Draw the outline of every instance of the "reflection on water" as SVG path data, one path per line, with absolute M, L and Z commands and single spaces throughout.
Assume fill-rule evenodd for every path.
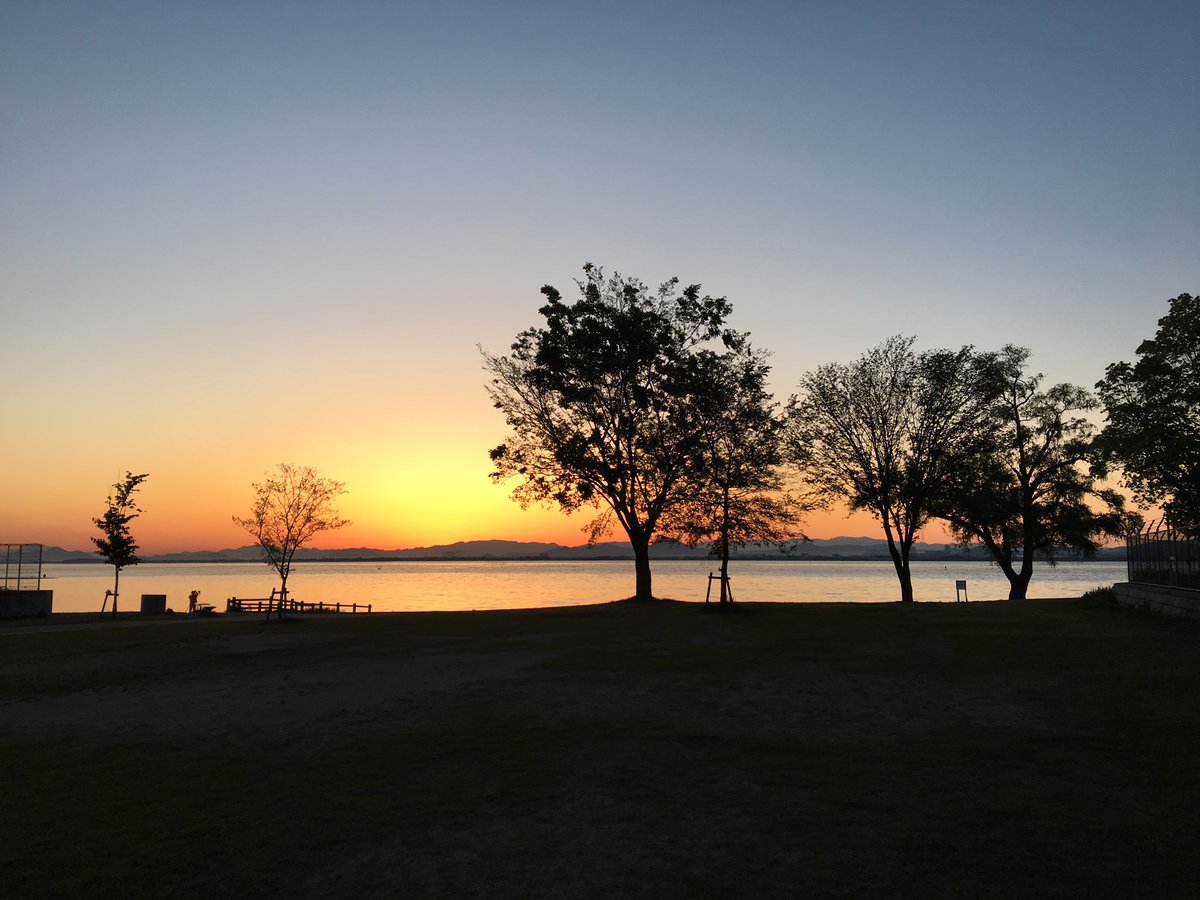
M 426 562 L 296 563 L 289 580 L 289 592 L 297 601 L 371 603 L 378 611 L 458 610 L 542 607 L 606 602 L 632 595 L 634 587 L 633 561 L 517 561 L 509 562 Z M 805 561 L 740 561 L 730 569 L 735 600 L 756 602 L 893 601 L 899 598 L 898 584 L 890 561 Z M 223 611 L 227 597 L 264 598 L 279 584 L 272 570 L 262 563 L 176 564 L 148 563 L 122 570 L 120 610 L 137 611 L 141 594 L 166 594 L 168 608 L 185 611 L 190 590 L 201 590 L 201 600 Z M 967 579 L 970 600 L 995 600 L 1007 597 L 1007 582 L 998 569 L 984 562 L 915 562 L 913 568 L 915 596 L 920 601 L 954 601 L 956 580 Z M 90 565 L 46 565 L 43 588 L 53 590 L 55 612 L 99 611 L 113 574 L 110 566 Z M 1030 598 L 1069 597 L 1126 579 L 1124 562 L 1073 562 L 1036 569 L 1029 593 Z M 708 573 L 716 568 L 712 560 L 656 561 L 653 566 L 655 596 L 695 602 L 704 601 Z

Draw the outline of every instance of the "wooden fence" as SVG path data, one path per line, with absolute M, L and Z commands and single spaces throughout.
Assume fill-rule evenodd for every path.
M 286 613 L 322 612 L 327 613 L 371 613 L 372 604 L 347 603 L 307 602 L 289 599 L 283 600 L 277 598 L 243 598 L 231 597 L 227 599 L 226 612 L 231 613 L 277 612 L 281 610 Z

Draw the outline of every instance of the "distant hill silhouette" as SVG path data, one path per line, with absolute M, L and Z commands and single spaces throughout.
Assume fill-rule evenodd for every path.
M 478 540 L 426 547 L 389 550 L 371 548 L 301 549 L 294 558 L 298 561 L 377 561 L 578 560 L 633 559 L 632 549 L 627 542 L 616 541 L 570 547 L 552 543 L 524 542 L 501 540 Z M 773 545 L 752 545 L 733 552 L 733 557 L 743 559 L 890 560 L 885 540 L 865 537 L 838 537 L 799 544 L 785 554 Z M 145 562 L 198 563 L 215 562 L 260 562 L 262 554 L 256 545 L 213 551 L 191 551 L 143 556 Z M 918 543 L 914 545 L 912 558 L 916 560 L 969 559 L 986 560 L 986 553 L 979 545 L 966 549 L 953 544 Z M 708 557 L 706 547 L 690 548 L 672 542 L 661 542 L 651 546 L 651 557 L 657 559 L 693 559 Z M 95 552 L 66 550 L 59 547 L 44 547 L 42 560 L 47 563 L 104 563 Z M 1121 560 L 1125 558 L 1125 547 L 1103 549 L 1098 558 L 1102 560 Z

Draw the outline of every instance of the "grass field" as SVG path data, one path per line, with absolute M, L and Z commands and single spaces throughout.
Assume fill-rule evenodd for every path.
M 0 625 L 0 738 L 2 742 L 0 875 L 4 897 L 926 897 L 1197 898 L 1200 888 L 1200 628 L 1091 600 L 964 604 L 750 605 L 728 615 L 674 602 L 512 612 L 297 617 L 283 623 L 231 619 L 170 621 L 140 627 Z

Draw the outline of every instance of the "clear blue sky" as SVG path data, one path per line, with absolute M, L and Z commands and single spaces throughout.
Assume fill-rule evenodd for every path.
M 251 479 L 279 460 L 310 462 L 351 484 L 363 543 L 404 546 L 448 537 L 506 537 L 522 514 L 486 481 L 486 451 L 505 431 L 484 396 L 476 344 L 498 351 L 535 319 L 543 282 L 567 288 L 586 260 L 656 283 L 674 275 L 732 299 L 735 323 L 774 353 L 776 392 L 785 397 L 805 369 L 855 355 L 893 333 L 917 334 L 922 346 L 1025 344 L 1051 379 L 1093 385 L 1109 362 L 1130 357 L 1176 293 L 1200 291 L 1200 10 L 1198 2 L 926 3 L 713 3 L 7 2 L 0 6 L 0 267 L 8 412 L 34 438 L 0 450 L 10 487 L 8 527 L 90 516 L 106 485 L 127 468 L 151 472 L 164 548 L 224 541 Z M 442 528 L 418 488 L 433 481 L 461 492 Z

